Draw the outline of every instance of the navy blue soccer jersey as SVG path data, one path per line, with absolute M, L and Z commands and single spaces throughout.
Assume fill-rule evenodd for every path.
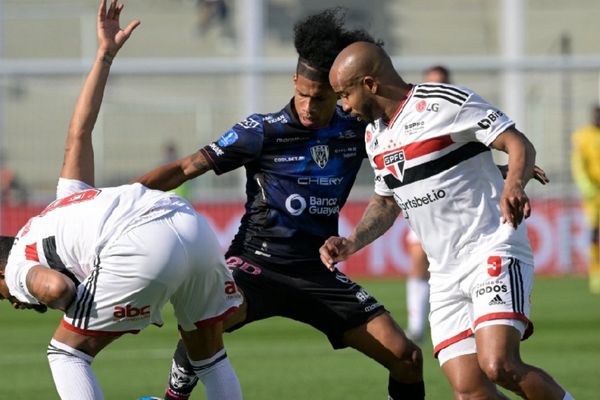
M 219 139 L 201 149 L 216 174 L 222 174 L 242 166 L 246 169 L 246 191 L 247 199 L 240 227 L 230 247 L 228 255 L 244 255 L 264 264 L 277 265 L 303 264 L 319 262 L 319 248 L 327 237 L 338 234 L 338 222 L 340 210 L 346 201 L 362 162 L 365 157 L 364 132 L 366 124 L 344 112 L 338 107 L 329 125 L 320 129 L 308 129 L 299 122 L 292 111 L 292 102 L 277 113 L 252 115 L 235 125 Z

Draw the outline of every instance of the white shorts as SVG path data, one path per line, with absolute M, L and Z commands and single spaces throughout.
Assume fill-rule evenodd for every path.
M 111 241 L 102 251 L 91 274 L 79 285 L 77 298 L 66 312 L 62 324 L 68 329 L 87 335 L 118 335 L 129 332 L 135 333 L 150 324 L 162 325 L 161 310 L 168 300 L 172 303 L 179 326 L 185 331 L 190 331 L 200 326 L 211 324 L 232 312 L 241 304 L 241 296 L 227 267 L 217 239 L 208 223 L 188 205 L 182 205 L 171 212 L 134 228 Z
M 452 358 L 447 355 L 438 357 L 440 352 L 452 347 L 457 351 L 456 355 L 476 353 L 475 340 L 467 340 L 460 345 L 454 345 L 473 336 L 475 331 L 483 326 L 496 325 L 510 325 L 519 330 L 524 340 L 533 333 L 533 324 L 529 321 L 530 299 L 534 274 L 533 265 L 523 263 L 512 257 L 491 256 L 468 265 L 461 266 L 461 271 L 469 271 L 465 274 L 450 276 L 446 274 L 432 273 L 430 280 L 430 319 L 432 340 L 434 348 L 434 354 L 442 362 Z

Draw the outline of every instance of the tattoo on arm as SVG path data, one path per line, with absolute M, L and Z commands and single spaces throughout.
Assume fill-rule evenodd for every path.
M 386 197 L 375 195 L 370 201 L 362 217 L 351 236 L 350 239 L 354 241 L 357 250 L 361 249 L 385 233 L 393 224 L 400 213 L 400 209 L 395 202 L 392 197 Z

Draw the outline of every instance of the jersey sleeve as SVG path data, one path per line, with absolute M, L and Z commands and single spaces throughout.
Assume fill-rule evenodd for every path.
M 57 187 L 56 198 L 59 199 L 65 197 L 69 195 L 93 188 L 93 187 L 82 181 L 71 179 L 64 178 L 60 177 L 58 181 Z
M 228 172 L 246 164 L 256 159 L 262 150 L 264 134 L 263 117 L 258 114 L 254 114 L 243 121 L 239 122 L 221 136 L 218 140 L 207 145 L 200 150 L 207 160 L 216 174 L 219 175 Z
M 496 107 L 490 104 L 475 93 L 471 92 L 470 96 L 462 106 L 453 123 L 451 130 L 452 139 L 456 142 L 466 142 L 477 141 L 489 146 L 497 137 L 500 134 L 515 124 L 513 120 Z
M 11 251 L 5 270 L 5 278 L 10 294 L 22 302 L 32 304 L 41 304 L 28 290 L 26 282 L 27 275 L 31 268 L 40 263 L 25 259 L 25 257 L 20 255 L 24 250 L 19 247 L 18 243 Z

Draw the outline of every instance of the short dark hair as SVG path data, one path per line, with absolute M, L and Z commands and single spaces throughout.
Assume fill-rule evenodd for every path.
M 7 262 L 8 256 L 11 249 L 15 240 L 15 237 L 7 236 L 0 236 L 0 272 L 4 272 L 5 267 Z
M 299 57 L 296 73 L 307 76 L 310 80 L 323 81 L 328 81 L 328 73 L 337 55 L 346 47 L 355 42 L 364 41 L 383 46 L 383 41 L 374 39 L 365 29 L 346 30 L 344 26 L 347 9 L 340 7 L 326 9 L 316 14 L 311 15 L 296 23 L 294 27 L 294 44 Z

